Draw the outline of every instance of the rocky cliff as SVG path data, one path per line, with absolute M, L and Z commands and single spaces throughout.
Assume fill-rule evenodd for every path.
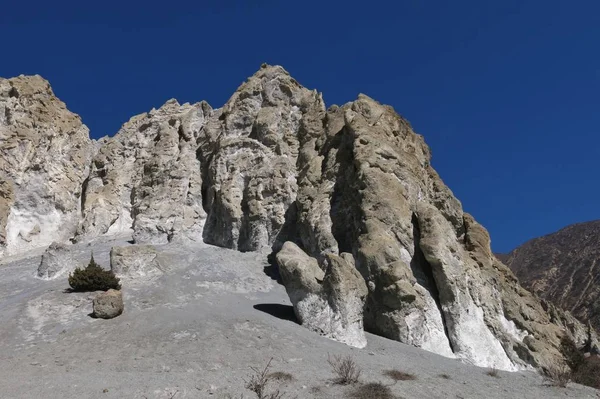
M 0 79 L 0 254 L 8 255 L 23 252 L 33 248 L 47 246 L 54 241 L 66 241 L 74 235 L 80 221 L 83 183 L 88 174 L 93 147 L 88 130 L 79 117 L 68 110 L 64 104 L 53 93 L 48 82 L 38 76 L 20 76 L 12 79 Z
M 595 271 L 600 261 L 600 220 L 568 226 L 555 233 L 531 240 L 504 256 L 506 263 L 514 272 L 522 285 L 542 298 L 557 306 L 570 311 L 583 322 L 590 322 L 596 329 L 600 329 L 600 273 Z
M 3 139 L 0 160 L 4 178 L 0 184 L 0 216 L 3 250 L 16 252 L 33 246 L 47 246 L 50 241 L 91 240 L 101 235 L 132 234 L 135 243 L 164 243 L 176 240 L 205 242 L 242 251 L 273 252 L 296 313 L 305 327 L 354 346 L 366 345 L 363 329 L 450 357 L 456 357 L 473 364 L 511 370 L 532 367 L 548 367 L 563 361 L 558 348 L 561 337 L 567 333 L 583 346 L 589 338 L 586 328 L 558 309 L 546 307 L 520 285 L 512 272 L 491 254 L 489 234 L 462 207 L 431 166 L 431 154 L 422 137 L 391 108 L 363 95 L 351 103 L 327 108 L 320 93 L 302 87 L 282 67 L 265 65 L 244 83 L 220 110 L 203 103 L 181 105 L 172 99 L 157 110 L 131 118 L 114 137 L 92 143 L 82 123 L 53 96 L 46 82 L 36 77 L 0 81 L 0 102 L 6 111 L 0 125 Z

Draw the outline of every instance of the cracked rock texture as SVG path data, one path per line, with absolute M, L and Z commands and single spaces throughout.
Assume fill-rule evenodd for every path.
M 79 265 L 72 255 L 70 246 L 55 242 L 50 245 L 42 255 L 40 264 L 37 270 L 37 277 L 47 280 L 55 279 L 65 274 L 72 273 Z
M 266 65 L 241 85 L 222 109 L 213 109 L 205 102 L 181 105 L 172 99 L 159 108 L 130 119 L 114 137 L 90 142 L 86 127 L 52 95 L 47 83 L 37 76 L 0 81 L 1 131 L 0 172 L 0 242 L 5 250 L 19 251 L 73 238 L 84 242 L 104 235 L 131 234 L 136 244 L 161 244 L 173 241 L 200 241 L 242 251 L 273 252 L 296 313 L 305 327 L 359 348 L 366 344 L 363 327 L 380 335 L 476 365 L 508 370 L 550 367 L 564 362 L 558 347 L 562 335 L 572 336 L 581 347 L 591 340 L 589 330 L 570 315 L 544 303 L 520 286 L 514 274 L 491 253 L 489 234 L 463 208 L 430 164 L 431 154 L 422 137 L 392 109 L 364 95 L 345 105 L 326 107 L 320 93 L 304 88 L 281 67 Z M 142 254 L 118 254 L 128 262 L 117 261 L 117 248 L 113 265 L 123 273 L 144 271 L 153 262 L 151 249 Z M 143 262 L 130 261 L 138 256 Z
M 329 253 L 324 260 L 322 270 L 316 259 L 310 257 L 296 245 L 291 242 L 286 242 L 277 256 L 282 279 L 299 321 L 304 326 L 320 334 L 355 347 L 362 348 L 367 344 L 363 326 L 363 308 L 368 291 L 364 280 L 355 268 L 352 256 L 346 253 L 337 256 Z
M 152 245 L 135 245 L 125 247 L 117 246 L 112 248 L 110 252 L 110 266 L 112 271 L 119 277 L 141 277 L 154 274 L 161 274 L 161 266 L 158 257 L 158 252 Z
M 73 237 L 79 222 L 82 184 L 87 176 L 92 152 L 92 142 L 89 138 L 88 130 L 78 115 L 72 113 L 54 94 L 48 82 L 37 75 L 6 79 L 0 78 L 0 255 L 9 255 L 26 252 L 31 249 L 50 245 L 54 241 L 65 241 Z
M 213 109 L 204 102 L 192 105 L 188 104 L 180 105 L 174 100 L 170 100 L 160 108 L 131 118 L 114 137 L 107 139 L 93 158 L 89 175 L 84 185 L 83 216 L 78 233 L 78 240 L 91 239 L 100 235 L 133 232 L 134 242 L 159 244 L 177 240 L 199 240 L 206 215 L 202 206 L 200 164 L 196 156 L 196 140 Z

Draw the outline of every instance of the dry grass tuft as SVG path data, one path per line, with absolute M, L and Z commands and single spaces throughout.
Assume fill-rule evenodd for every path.
M 554 387 L 558 387 L 565 388 L 571 379 L 572 375 L 571 369 L 567 366 L 557 366 L 544 369 L 544 378 L 546 384 Z
M 264 369 L 260 370 L 254 367 L 251 367 L 254 373 L 247 382 L 246 380 L 245 388 L 253 392 L 257 395 L 258 399 L 283 399 L 283 394 L 277 389 L 271 392 L 268 392 L 268 382 L 270 381 L 269 372 L 270 365 L 273 359 L 271 358 Z
M 294 380 L 294 377 L 290 373 L 280 371 L 274 372 L 273 372 L 268 375 L 269 380 L 277 380 L 283 382 L 290 382 Z
M 487 375 L 491 377 L 498 378 L 500 378 L 500 376 L 497 369 L 496 368 L 492 368 L 492 369 L 487 371 L 486 374 Z
M 416 380 L 417 378 L 414 374 L 408 373 L 398 370 L 393 369 L 395 370 L 385 370 L 382 374 L 392 379 L 397 382 L 397 381 L 401 381 Z
M 350 394 L 350 398 L 357 399 L 395 399 L 396 397 L 392 394 L 391 389 L 387 386 L 379 382 L 375 383 L 371 383 L 363 384 L 353 389 L 353 390 Z
M 447 374 L 439 374 L 438 377 L 449 380 L 450 379 L 452 378 Z
M 352 384 L 358 382 L 361 373 L 361 369 L 357 366 L 353 358 L 350 356 L 345 357 L 334 355 L 332 359 L 328 354 L 327 362 L 331 367 L 333 371 L 338 377 L 334 380 L 338 384 L 345 385 Z

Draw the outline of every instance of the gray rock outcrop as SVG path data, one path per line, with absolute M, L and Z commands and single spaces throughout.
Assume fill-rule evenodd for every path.
M 53 95 L 47 83 L 38 77 L 0 80 L 0 150 L 0 248 L 9 253 L 68 239 L 91 240 L 103 235 L 132 234 L 135 244 L 161 244 L 173 241 L 200 241 L 243 251 L 273 251 L 298 318 L 308 328 L 354 346 L 365 346 L 363 327 L 380 335 L 476 365 L 508 370 L 550 367 L 565 361 L 559 350 L 561 337 L 569 335 L 581 346 L 590 339 L 589 329 L 559 309 L 546 305 L 520 286 L 514 275 L 491 253 L 489 233 L 469 215 L 432 168 L 430 151 L 422 138 L 392 109 L 364 95 L 346 105 L 326 107 L 320 93 L 304 88 L 281 67 L 266 65 L 241 85 L 223 108 L 214 110 L 205 102 L 181 105 L 174 100 L 128 121 L 114 137 L 91 142 L 79 118 L 71 113 Z M 118 274 L 137 275 L 159 270 L 154 250 L 140 246 L 112 250 L 111 265 Z
M 206 215 L 202 206 L 200 163 L 196 156 L 197 138 L 213 109 L 205 103 L 179 105 L 176 100 L 170 100 L 160 108 L 131 118 L 114 137 L 108 139 L 93 158 L 90 173 L 84 185 L 83 217 L 78 233 L 78 240 L 89 239 L 106 234 L 132 233 L 136 243 L 165 243 L 175 240 L 201 240 L 203 226 Z
M 277 256 L 282 279 L 294 308 L 297 318 L 303 326 L 322 335 L 355 347 L 362 348 L 367 344 L 363 326 L 363 310 L 368 291 L 364 280 L 355 268 L 352 256 L 345 253 L 340 256 L 329 254 L 323 261 L 323 271 L 320 267 L 316 259 L 310 257 L 296 245 L 291 242 L 286 242 Z
M 76 259 L 71 252 L 71 248 L 67 245 L 55 242 L 48 247 L 42 256 L 40 264 L 37 270 L 36 276 L 45 280 L 51 280 L 72 272 L 79 266 Z
M 158 252 L 153 246 L 147 245 L 133 245 L 135 246 L 113 247 L 110 252 L 110 267 L 114 274 L 120 277 L 141 277 L 154 275 L 162 273 L 161 267 L 158 257 Z
M 82 184 L 87 176 L 92 152 L 92 142 L 89 138 L 87 126 L 83 125 L 80 117 L 70 112 L 54 94 L 47 81 L 36 75 L 6 79 L 0 78 L 0 254 L 7 255 L 22 253 L 34 248 L 45 247 L 56 241 L 63 242 L 74 236 L 79 222 Z
M 116 317 L 122 314 L 124 307 L 122 292 L 119 290 L 109 289 L 108 291 L 99 293 L 93 300 L 93 314 L 95 318 L 110 319 Z

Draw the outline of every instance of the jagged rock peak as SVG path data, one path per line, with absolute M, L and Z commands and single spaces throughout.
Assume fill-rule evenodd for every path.
M 8 79 L 0 79 L 0 253 L 7 255 L 21 253 L 33 248 L 49 246 L 53 241 L 64 241 L 73 236 L 79 222 L 81 187 L 88 171 L 92 148 L 87 127 L 83 125 L 79 116 L 69 111 L 63 102 L 56 98 L 48 82 L 36 74 Z
M 520 286 L 512 272 L 491 254 L 489 233 L 469 215 L 430 165 L 431 153 L 424 141 L 395 110 L 361 94 L 355 101 L 326 109 L 321 93 L 304 88 L 281 67 L 266 65 L 245 81 L 221 109 L 212 109 L 206 102 L 182 105 L 171 99 L 159 108 L 131 118 L 114 137 L 90 142 L 85 126 L 58 101 L 39 77 L 25 84 L 0 79 L 0 246 L 16 252 L 70 238 L 76 232 L 76 240 L 91 240 L 103 235 L 132 234 L 135 243 L 158 244 L 175 240 L 204 242 L 242 251 L 274 251 L 296 312 L 305 327 L 360 348 L 366 344 L 363 328 L 395 340 L 478 365 L 510 370 L 553 366 L 564 361 L 559 349 L 560 339 L 566 334 L 580 343 L 589 336 L 587 329 L 566 313 L 547 306 Z
M 114 137 L 107 139 L 93 158 L 89 176 L 84 185 L 83 218 L 78 233 L 78 239 L 92 239 L 97 236 L 107 234 L 133 233 L 137 243 L 164 243 L 174 239 L 193 240 L 200 239 L 205 216 L 202 206 L 200 163 L 196 156 L 198 137 L 213 113 L 212 108 L 205 102 L 181 105 L 172 98 L 158 109 L 132 117 Z

